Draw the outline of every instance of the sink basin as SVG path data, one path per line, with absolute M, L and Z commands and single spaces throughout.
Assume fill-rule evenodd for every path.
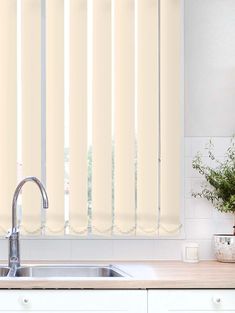
M 0 277 L 6 277 L 7 276 L 9 272 L 9 268 L 7 267 L 0 267 Z
M 59 277 L 73 278 L 80 277 L 92 277 L 96 278 L 98 277 L 105 278 L 120 277 L 124 277 L 127 275 L 111 265 L 105 266 L 87 266 L 79 265 L 81 266 L 69 265 L 70 266 L 64 265 L 65 266 L 57 265 L 54 266 L 28 266 L 20 267 L 17 271 L 15 277 L 43 277 L 47 278 L 52 277 L 54 278 Z

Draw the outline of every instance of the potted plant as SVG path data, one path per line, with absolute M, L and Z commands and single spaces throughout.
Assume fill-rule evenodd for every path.
M 205 178 L 205 182 L 202 184 L 202 188 L 200 192 L 193 192 L 192 196 L 196 198 L 205 198 L 219 211 L 225 213 L 231 213 L 235 215 L 235 137 L 233 136 L 231 140 L 231 144 L 227 150 L 223 161 L 216 158 L 213 151 L 214 146 L 211 140 L 206 148 L 208 151 L 208 155 L 214 166 L 209 166 L 203 162 L 202 157 L 200 153 L 197 154 L 192 163 L 193 168 L 201 174 Z M 216 258 L 222 262 L 235 262 L 235 218 L 234 221 L 233 232 L 231 228 L 231 234 L 218 234 L 214 235 L 214 245 Z

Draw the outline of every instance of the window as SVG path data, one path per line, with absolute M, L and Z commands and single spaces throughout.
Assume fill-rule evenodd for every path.
M 19 222 L 25 234 L 61 235 L 65 234 L 83 236 L 88 234 L 105 235 L 163 235 L 176 234 L 180 228 L 180 142 L 181 136 L 180 99 L 180 15 L 179 0 L 2 0 L 0 14 L 0 105 L 1 109 L 0 140 L 2 151 L 0 158 L 1 183 L 0 194 L 0 226 L 3 234 L 10 225 L 11 211 L 11 199 L 17 182 L 25 176 L 33 175 L 42 179 L 48 191 L 50 206 L 46 213 L 40 210 L 40 195 L 33 185 L 25 185 L 22 197 L 22 219 L 19 213 Z

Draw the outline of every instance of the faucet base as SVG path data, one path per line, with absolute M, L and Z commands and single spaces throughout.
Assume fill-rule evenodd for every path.
M 20 265 L 20 255 L 19 238 L 19 231 L 16 229 L 14 227 L 10 235 L 9 236 L 9 267 L 12 269 L 18 268 Z

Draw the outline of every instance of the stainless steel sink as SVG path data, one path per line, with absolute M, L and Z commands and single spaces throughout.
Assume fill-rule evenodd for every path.
M 60 277 L 72 278 L 85 277 L 92 277 L 96 278 L 100 277 L 102 278 L 123 277 L 128 276 L 115 267 L 111 265 L 105 266 L 85 266 L 81 265 L 77 266 L 73 265 L 63 265 L 65 266 L 57 265 L 54 266 L 28 266 L 20 267 L 16 272 L 15 277 L 43 277 L 47 278 L 51 277 L 55 278 Z
M 7 267 L 0 267 L 0 277 L 6 277 L 8 274 L 10 269 Z

